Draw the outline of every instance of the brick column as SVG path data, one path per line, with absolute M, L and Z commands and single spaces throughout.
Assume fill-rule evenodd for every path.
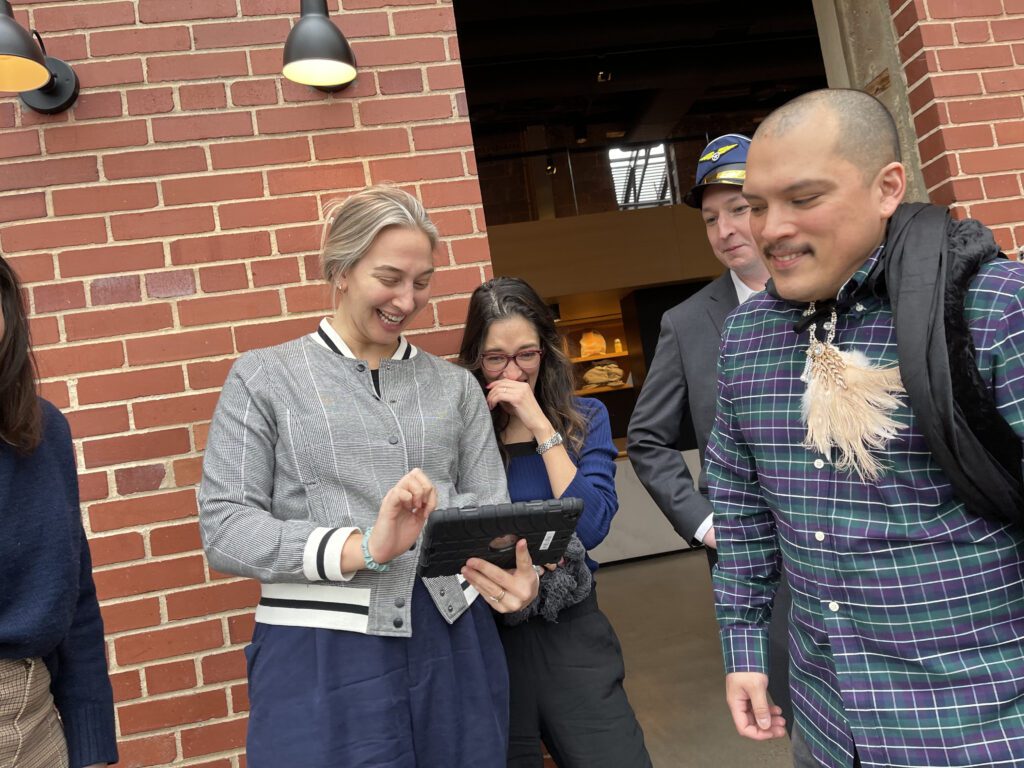
M 992 228 L 1002 248 L 1015 254 L 1024 247 L 1024 205 L 1021 182 L 1024 153 L 1024 0 L 889 0 L 909 90 L 909 100 L 916 127 L 925 181 L 933 202 L 952 206 L 958 214 L 975 217 Z
M 332 1 L 333 17 L 352 42 L 361 70 L 356 84 L 332 97 L 280 77 L 282 43 L 298 16 L 299 0 L 14 0 L 18 22 L 39 29 L 51 54 L 71 62 L 81 78 L 81 97 L 70 112 L 50 117 L 34 114 L 9 95 L 0 99 L 0 247 L 26 285 L 44 394 L 69 415 L 77 445 L 83 505 L 108 636 L 108 653 L 117 701 L 123 766 L 241 766 L 247 706 L 243 647 L 250 637 L 257 584 L 211 572 L 201 552 L 196 519 L 196 490 L 209 420 L 224 377 L 238 353 L 312 331 L 328 304 L 316 270 L 324 202 L 376 181 L 397 182 L 424 201 L 443 236 L 433 300 L 414 328 L 414 343 L 441 355 L 456 351 L 469 292 L 489 274 L 489 256 L 450 2 L 357 0 Z

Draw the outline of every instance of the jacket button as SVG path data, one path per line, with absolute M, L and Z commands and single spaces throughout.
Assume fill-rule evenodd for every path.
M 366 366 L 361 363 L 356 366 L 357 371 L 359 372 L 363 372 L 366 370 Z
M 395 607 L 398 608 L 403 608 L 405 604 L 405 600 L 403 598 L 399 597 L 394 602 Z
M 399 618 L 395 618 L 393 621 L 393 624 L 395 628 L 400 628 L 404 625 L 403 619 Z
M 451 603 L 446 606 L 449 614 L 455 613 L 454 612 L 454 607 Z
M 396 436 L 393 435 L 389 437 L 389 443 L 393 445 L 394 445 L 398 444 L 399 440 L 400 439 Z
M 823 460 L 819 458 L 814 461 L 813 464 L 815 468 L 820 469 L 824 468 L 825 464 Z
M 443 587 L 439 589 L 439 595 L 442 597 L 446 596 L 445 595 L 445 590 Z

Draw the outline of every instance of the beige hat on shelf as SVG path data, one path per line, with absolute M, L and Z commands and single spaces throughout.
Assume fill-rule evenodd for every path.
M 583 374 L 583 378 L 586 387 L 613 386 L 620 386 L 624 385 L 624 372 L 622 368 L 614 363 L 606 363 L 602 364 L 594 365 Z
M 605 338 L 601 333 L 591 330 L 583 331 L 580 340 L 581 357 L 588 357 L 607 354 L 607 343 Z

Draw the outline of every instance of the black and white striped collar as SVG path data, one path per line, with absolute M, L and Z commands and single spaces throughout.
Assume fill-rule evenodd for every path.
M 338 354 L 356 360 L 356 356 L 330 323 L 328 318 L 324 318 L 319 325 L 317 331 L 309 335 L 313 340 L 321 346 L 331 350 Z M 404 336 L 400 336 L 398 347 L 390 359 L 395 360 L 404 360 L 412 358 L 417 354 L 418 350 L 406 340 Z

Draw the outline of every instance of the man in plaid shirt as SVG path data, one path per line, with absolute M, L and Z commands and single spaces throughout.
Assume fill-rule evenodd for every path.
M 726 322 L 720 354 L 718 414 L 707 451 L 707 469 L 720 557 L 714 581 L 727 675 L 727 700 L 739 733 L 757 740 L 785 736 L 782 717 L 766 703 L 767 622 L 782 560 L 794 595 L 790 624 L 791 686 L 796 714 L 794 761 L 799 768 L 1024 766 L 1024 529 L 969 513 L 932 454 L 904 394 L 889 415 L 898 427 L 881 448 L 870 450 L 883 469 L 876 479 L 836 465 L 841 453 L 804 447 L 809 433 L 802 417 L 810 336 L 817 326 L 839 353 L 862 353 L 871 367 L 884 368 L 899 365 L 891 300 L 875 278 L 886 257 L 887 224 L 899 213 L 906 186 L 895 127 L 883 105 L 861 92 L 836 90 L 807 93 L 776 111 L 759 126 L 749 153 L 744 194 L 751 205 L 751 227 L 773 278 L 769 291 L 740 306 Z M 970 282 L 963 304 L 978 370 L 999 413 L 1020 440 L 1024 431 L 1024 265 L 1002 259 L 986 262 Z M 946 230 L 951 251 L 990 242 L 990 234 L 975 222 L 951 222 Z M 808 329 L 804 312 L 832 306 Z

